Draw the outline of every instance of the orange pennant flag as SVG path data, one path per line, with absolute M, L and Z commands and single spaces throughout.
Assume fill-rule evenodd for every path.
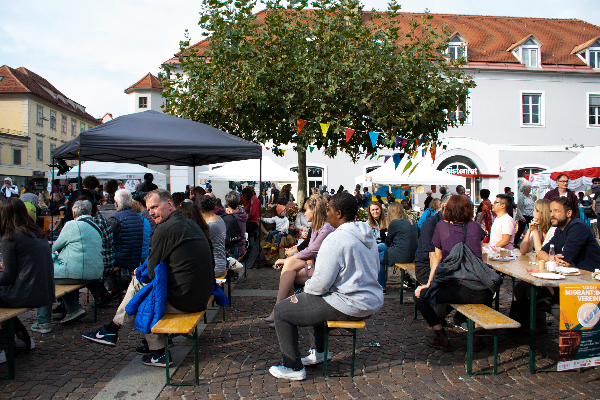
M 347 128 L 345 132 L 346 138 L 346 142 L 350 142 L 349 141 L 355 131 L 354 129 Z
M 305 125 L 306 125 L 307 121 L 305 120 L 298 119 L 297 122 L 298 128 L 298 132 L 299 134 Z
M 418 147 L 421 141 L 421 139 L 416 139 L 415 144 L 416 142 L 416 146 L 414 147 Z
M 433 162 L 435 162 L 436 152 L 436 143 L 432 143 L 434 144 L 432 145 L 430 154 Z

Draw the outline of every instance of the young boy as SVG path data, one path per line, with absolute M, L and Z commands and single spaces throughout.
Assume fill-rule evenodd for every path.
M 277 250 L 277 246 L 279 245 L 282 236 L 287 236 L 290 224 L 287 215 L 287 211 L 285 205 L 277 205 L 276 210 L 277 216 L 270 218 L 263 218 L 263 221 L 269 223 L 276 223 L 276 229 L 268 233 L 267 240 L 268 244 L 263 247 L 267 248 L 271 246 L 272 237 L 276 234 L 275 244 L 272 248 L 272 250 Z

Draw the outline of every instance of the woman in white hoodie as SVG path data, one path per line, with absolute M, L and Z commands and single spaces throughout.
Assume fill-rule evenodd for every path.
M 274 310 L 275 324 L 283 359 L 282 366 L 273 366 L 268 370 L 274 377 L 291 380 L 302 380 L 306 378 L 305 365 L 320 364 L 324 359 L 324 323 L 328 320 L 361 320 L 370 316 L 380 309 L 383 304 L 383 291 L 377 280 L 379 269 L 379 256 L 372 229 L 367 223 L 354 221 L 359 207 L 353 195 L 346 193 L 338 193 L 331 198 L 327 215 L 330 225 L 336 230 L 327 236 L 320 247 L 313 276 L 306 282 L 304 292 L 277 303 Z M 311 341 L 311 349 L 307 357 L 301 358 L 298 345 L 298 327 L 308 327 Z

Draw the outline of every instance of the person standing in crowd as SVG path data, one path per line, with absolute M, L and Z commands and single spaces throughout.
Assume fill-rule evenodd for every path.
M 154 175 L 153 175 L 149 172 L 148 172 L 144 174 L 144 181 L 141 185 L 139 189 L 140 192 L 150 192 L 159 188 L 157 186 L 153 183 L 154 179 Z
M 52 193 L 61 193 L 60 184 L 60 180 L 58 179 L 56 179 L 52 181 Z
M 363 201 L 360 207 L 367 208 L 369 204 L 372 200 L 372 195 L 369 191 L 368 187 L 364 187 L 363 190 Z
M 18 197 L 19 195 L 18 188 L 17 186 L 12 184 L 12 180 L 9 176 L 4 179 L 4 184 L 0 190 L 0 193 L 3 198 Z
M 282 189 L 280 194 L 280 198 L 282 198 L 286 199 L 290 201 L 294 201 L 293 196 L 291 193 L 291 185 L 284 185 Z
M 377 247 L 370 227 L 363 222 L 354 221 L 359 207 L 351 194 L 341 193 L 333 196 L 329 204 L 328 219 L 331 226 L 336 230 L 325 238 L 320 248 L 313 276 L 305 284 L 304 292 L 291 297 L 289 301 L 281 301 L 275 306 L 274 319 L 282 356 L 282 365 L 270 367 L 269 372 L 277 378 L 292 380 L 304 380 L 306 375 L 305 365 L 315 365 L 332 356 L 324 352 L 325 321 L 330 320 L 345 320 L 354 321 L 361 320 L 372 315 L 380 309 L 383 304 L 383 297 L 381 288 L 377 282 L 378 264 Z M 301 358 L 298 346 L 298 326 L 309 327 L 311 349 L 307 357 Z
M 150 225 L 151 229 L 151 238 L 153 234 L 157 225 L 154 221 L 154 219 L 150 216 L 148 211 L 146 207 L 145 197 L 147 196 L 147 193 L 143 192 L 138 192 L 136 196 L 135 195 L 135 199 L 139 204 L 142 210 L 141 213 L 142 217 L 148 221 Z
M 258 238 L 258 220 L 260 216 L 260 206 L 258 198 L 255 196 L 254 192 L 251 187 L 247 187 L 242 190 L 242 194 L 240 198 L 241 204 L 244 208 L 248 215 L 248 219 L 246 223 L 246 230 L 252 245 Z
M 344 191 L 344 186 L 342 185 L 340 185 L 338 189 L 337 193 L 343 193 Z
M 521 194 L 519 197 L 517 207 L 517 212 L 515 220 L 518 221 L 518 229 L 514 240 L 515 244 L 519 242 L 524 231 L 526 227 L 528 227 L 533 218 L 533 214 L 535 201 L 531 195 L 531 185 L 526 184 L 521 187 Z
M 513 250 L 514 246 L 515 228 L 515 220 L 508 214 L 507 210 L 512 201 L 511 196 L 498 194 L 493 205 L 493 212 L 495 212 L 497 216 L 492 225 L 490 233 L 490 238 L 489 245 L 503 248 L 507 250 Z
M 430 190 L 427 190 L 426 193 L 427 194 L 426 198 L 424 202 L 424 207 L 425 209 L 429 208 L 429 206 L 431 202 L 433 199 L 432 194 L 434 193 Z
M 45 190 L 38 195 L 38 201 L 37 205 L 40 211 L 39 210 L 38 216 L 49 216 L 50 214 L 50 197 L 49 193 Z
M 362 207 L 363 199 L 363 197 L 360 192 L 360 189 L 356 189 L 354 192 L 354 196 L 356 200 L 359 207 Z
M 492 212 L 492 204 L 490 200 L 489 201 L 490 191 L 487 189 L 481 189 L 480 192 L 481 202 L 478 207 L 476 213 L 476 222 L 479 223 L 482 228 L 486 233 L 486 238 L 484 239 L 484 243 L 489 243 L 490 239 L 490 235 L 491 229 L 494 219 Z
M 209 237 L 213 247 L 213 253 L 215 264 L 215 276 L 220 276 L 226 272 L 227 264 L 225 245 L 226 231 L 226 225 L 222 218 L 221 218 L 214 213 L 215 202 L 214 197 L 206 195 L 204 196 L 200 196 L 195 199 L 195 203 L 198 207 L 202 217 L 209 227 Z
M 39 199 L 38 195 L 36 195 L 34 189 L 33 191 L 31 187 L 27 187 L 29 188 L 26 188 L 25 192 L 21 194 L 20 198 L 23 202 L 30 203 L 35 207 L 38 203 Z
M 113 232 L 115 251 L 115 267 L 122 271 L 130 273 L 140 265 L 143 243 L 143 233 L 144 225 L 141 219 L 131 208 L 132 204 L 131 193 L 125 189 L 121 189 L 116 192 L 114 197 L 116 212 L 107 221 Z M 107 288 L 115 296 L 118 289 L 117 281 L 115 275 L 111 275 L 110 279 L 106 279 Z
M 0 307 L 7 308 L 28 308 L 51 307 L 55 299 L 55 291 L 51 250 L 44 232 L 29 217 L 23 202 L 16 197 L 12 197 L 0 202 L 0 247 L 3 260 L 0 266 Z M 48 333 L 50 320 L 48 315 L 48 325 L 44 327 Z
M 421 228 L 423 224 L 426 220 L 432 216 L 437 213 L 440 207 L 441 203 L 439 199 L 431 199 L 433 200 L 429 203 L 429 207 L 425 210 L 419 219 L 418 223 L 418 227 Z
M 236 191 L 231 191 L 225 195 L 226 204 L 225 213 L 233 215 L 236 219 L 240 228 L 241 232 L 241 239 L 235 246 L 234 257 L 238 258 L 244 255 L 246 251 L 246 239 L 245 235 L 246 231 L 246 223 L 248 219 L 248 215 L 245 210 L 241 207 L 239 207 L 240 201 L 240 196 Z
M 152 244 L 152 252 L 148 259 L 147 272 L 150 280 L 155 279 L 155 269 L 162 262 L 166 262 L 166 296 L 165 313 L 192 313 L 205 311 L 214 285 L 214 268 L 207 237 L 197 223 L 183 216 L 181 211 L 175 209 L 171 196 L 166 190 L 158 189 L 149 193 L 146 199 L 149 212 L 157 224 Z M 119 331 L 123 325 L 131 328 L 132 316 L 126 316 L 125 306 L 144 285 L 134 276 L 121 303 L 118 308 L 113 321 L 93 331 L 82 334 L 82 338 L 106 345 L 116 346 Z M 164 334 L 146 334 L 145 339 L 136 350 L 139 354 L 144 354 L 141 361 L 146 365 L 163 367 L 167 365 L 164 346 Z M 169 365 L 173 364 L 171 358 Z
M 185 198 L 187 198 L 191 199 L 192 196 L 191 191 L 191 185 L 186 185 L 185 188 L 185 193 L 184 191 Z
M 24 194 L 26 190 L 26 186 L 23 184 L 21 184 L 20 191 L 19 190 L 19 195 L 23 195 Z
M 279 191 L 276 187 L 275 183 L 272 183 L 271 186 L 270 199 L 270 203 L 272 204 L 276 204 L 278 201 L 280 196 L 280 192 Z
M 413 263 L 418 244 L 418 233 L 417 224 L 410 219 L 403 208 L 400 203 L 394 202 L 388 206 L 387 220 L 388 226 L 385 244 L 388 247 L 384 251 L 383 257 L 380 252 L 381 270 L 385 271 L 378 278 L 380 285 L 383 280 L 382 288 L 386 289 L 385 270 L 389 265 L 394 265 L 397 263 Z M 439 203 L 439 199 L 435 199 L 435 204 Z M 431 205 L 434 206 L 433 200 Z
M 447 188 L 445 186 L 441 186 L 439 190 L 440 194 L 441 197 L 439 198 L 443 198 L 447 193 Z
M 88 283 L 96 285 L 96 281 L 102 277 L 104 268 L 102 254 L 102 238 L 100 229 L 93 221 L 91 216 L 92 208 L 92 202 L 85 200 L 80 200 L 73 203 L 72 210 L 74 219 L 66 223 L 59 236 L 52 247 L 52 251 L 58 255 L 54 262 L 54 283 L 66 285 Z M 65 294 L 61 298 L 68 314 L 60 322 L 64 324 L 78 320 L 84 316 L 86 312 L 79 303 L 79 292 L 75 291 Z M 31 327 L 32 330 L 42 333 L 47 333 L 51 331 L 49 325 L 51 313 L 51 304 L 37 309 L 38 322 Z
M 149 254 L 151 234 L 151 227 L 149 222 L 143 217 L 142 212 L 142 208 L 139 202 L 132 200 L 132 210 L 137 214 L 138 214 L 142 221 L 143 225 L 143 234 L 142 249 L 140 261 L 142 263 L 147 258 Z
M 368 224 L 372 229 L 374 238 L 376 241 L 380 260 L 381 260 L 387 247 L 385 244 L 387 229 L 387 220 L 380 202 L 370 202 L 368 208 Z M 383 289 L 384 293 L 386 292 L 385 285 L 385 270 L 380 266 L 380 271 L 378 277 L 379 284 Z
M 568 189 L 569 179 L 566 174 L 561 174 L 556 178 L 557 188 L 553 189 L 549 191 L 545 194 L 544 199 L 551 200 L 557 197 L 564 197 L 568 198 L 573 206 L 573 210 L 572 218 L 580 218 L 580 214 L 579 210 L 577 197 L 574 192 Z
M 99 180 L 95 176 L 91 175 L 83 178 L 83 189 L 80 191 L 80 195 L 85 196 L 91 199 L 94 204 L 100 204 L 100 200 L 102 197 L 96 190 L 100 185 Z
M 435 259 L 435 248 L 432 243 L 433 234 L 437 225 L 442 219 L 444 209 L 450 198 L 450 194 L 447 194 L 440 200 L 441 204 L 440 210 L 436 214 L 425 221 L 422 226 L 420 232 L 417 249 L 414 262 L 416 278 L 419 284 L 423 285 L 427 283 L 429 278 L 431 269 Z
M 268 206 L 269 202 L 269 199 L 266 192 L 266 189 L 262 189 L 259 198 L 260 206 L 263 210 L 264 209 Z
M 52 196 L 52 201 L 50 205 L 51 215 L 60 215 L 60 213 L 65 211 L 65 202 L 62 194 L 60 193 L 53 193 Z
M 593 199 L 592 208 L 596 215 L 600 215 L 600 179 L 598 176 L 597 178 L 593 178 L 592 183 L 592 194 L 594 195 Z
M 504 190 L 504 194 L 508 196 L 510 199 L 510 203 L 507 208 L 507 212 L 510 216 L 514 218 L 515 214 L 514 215 L 514 210 L 517 206 L 514 200 L 514 194 L 511 189 L 510 187 L 505 187 Z
M 483 304 L 491 306 L 494 292 L 501 282 L 501 278 L 482 263 L 474 264 L 469 268 L 463 267 L 461 260 L 455 260 L 450 254 L 456 245 L 464 242 L 467 251 L 481 261 L 482 257 L 482 250 L 481 243 L 486 234 L 477 223 L 472 220 L 472 203 L 463 195 L 452 195 L 446 205 L 441 219 L 436 226 L 432 240 L 435 250 L 429 278 L 426 284 L 417 288 L 414 295 L 417 307 L 430 327 L 434 330 L 435 336 L 427 339 L 427 344 L 432 347 L 444 351 L 451 351 L 451 343 L 442 326 L 441 319 L 445 317 L 451 309 L 449 304 Z M 483 347 L 483 342 L 480 337 L 475 337 L 474 345 L 476 349 Z M 458 261 L 459 268 L 455 268 Z
M 106 181 L 108 182 L 104 185 L 104 189 L 107 193 L 106 198 L 106 204 L 114 204 L 115 202 L 114 197 L 115 199 L 115 194 L 118 189 L 118 184 L 117 180 L 113 179 Z
M 412 210 L 413 206 L 410 196 L 409 191 L 404 191 L 403 194 L 404 198 L 402 199 L 407 201 L 406 202 L 408 206 L 408 210 Z
M 205 195 L 206 193 L 205 189 L 199 186 L 197 186 L 192 189 L 192 195 L 191 200 L 193 200 L 196 198 L 194 197 Z M 188 197 L 183 196 L 186 198 Z

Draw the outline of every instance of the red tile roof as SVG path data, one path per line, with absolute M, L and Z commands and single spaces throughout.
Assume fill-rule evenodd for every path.
M 85 119 L 95 124 L 99 124 L 102 122 L 89 114 L 74 106 L 70 103 L 66 104 L 61 100 L 53 96 L 50 92 L 68 99 L 67 97 L 44 78 L 23 67 L 16 69 L 4 65 L 0 67 L 0 74 L 3 78 L 0 82 L 0 93 L 5 94 L 29 94 L 33 95 L 70 112 L 79 115 L 80 118 Z
M 590 43 L 600 35 L 600 27 L 577 19 L 556 19 L 447 14 L 431 14 L 434 18 L 426 21 L 440 29 L 445 25 L 450 32 L 458 33 L 468 42 L 467 55 L 470 66 L 476 63 L 504 63 L 508 69 L 521 69 L 519 61 L 507 50 L 514 44 L 523 42 L 532 35 L 543 44 L 541 48 L 541 61 L 543 69 L 556 70 L 556 66 L 579 66 L 583 68 L 570 69 L 585 72 L 595 72 L 576 55 L 572 52 L 574 48 Z M 410 20 L 417 20 L 426 14 L 418 13 L 402 13 L 397 18 L 403 32 L 410 32 Z M 209 38 L 195 44 L 189 47 L 197 50 L 199 54 L 209 47 Z M 179 52 L 174 57 L 164 63 L 178 64 Z M 257 15 L 259 22 L 264 19 L 266 11 L 262 10 Z M 363 12 L 363 18 L 369 21 L 373 12 Z M 408 41 L 407 37 L 401 40 Z
M 125 94 L 134 89 L 165 89 L 161 84 L 159 79 L 152 74 L 149 73 L 140 80 L 125 90 Z

